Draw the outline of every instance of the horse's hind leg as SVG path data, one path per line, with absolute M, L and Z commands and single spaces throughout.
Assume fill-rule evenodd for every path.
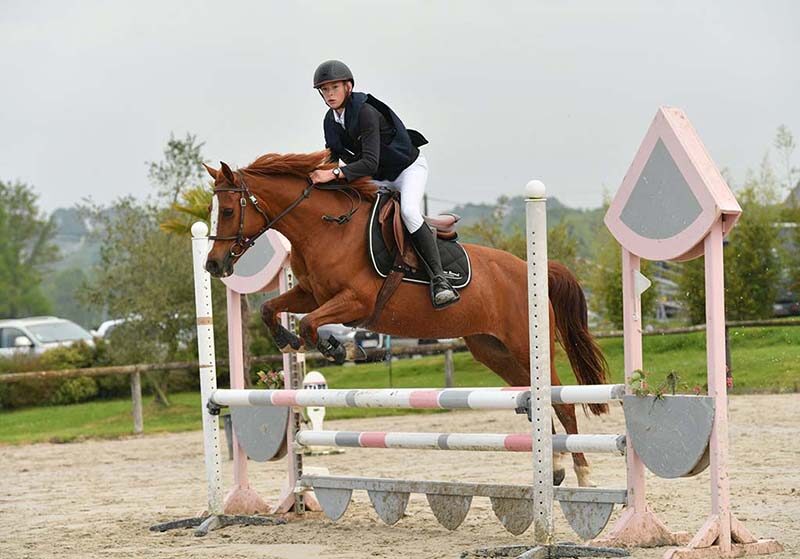
M 512 329 L 509 334 L 511 337 L 503 342 L 511 355 L 515 357 L 520 367 L 524 367 L 524 376 L 529 377 L 529 357 L 530 353 L 528 337 L 528 332 L 517 329 Z M 566 404 L 554 405 L 555 412 L 568 435 L 578 434 L 578 428 L 574 405 Z M 551 386 L 558 386 L 562 385 L 555 366 L 555 338 L 556 326 L 553 308 L 551 304 L 549 310 L 550 334 L 550 368 Z M 573 458 L 574 468 L 578 481 L 579 486 L 584 487 L 594 485 L 590 478 L 590 467 L 584 453 L 574 453 Z M 530 380 L 521 380 L 519 384 L 528 384 Z
M 475 335 L 465 337 L 466 345 L 474 357 L 493 371 L 511 386 L 530 386 L 530 377 L 527 368 L 523 368 L 515 358 L 497 338 L 489 335 Z M 555 453 L 553 459 L 553 485 L 560 485 L 565 477 L 565 471 L 561 461 L 561 453 Z
M 554 404 L 553 406 L 557 416 L 564 427 L 567 434 L 578 434 L 578 427 L 574 404 Z M 597 485 L 591 480 L 590 473 L 590 467 L 584 453 L 572 453 L 574 469 L 580 487 L 593 487 Z

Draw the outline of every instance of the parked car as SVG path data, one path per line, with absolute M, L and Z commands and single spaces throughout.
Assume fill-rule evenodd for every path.
M 115 328 L 120 325 L 126 322 L 128 320 L 123 318 L 124 319 L 117 319 L 107 320 L 100 324 L 96 330 L 91 330 L 92 336 L 100 338 L 104 338 L 108 337 Z
M 776 301 L 773 305 L 773 316 L 778 317 L 784 317 L 800 315 L 800 300 L 788 297 L 786 298 L 782 298 Z
M 0 356 L 8 356 L 19 353 L 41 354 L 49 349 L 61 346 L 68 346 L 80 341 L 93 345 L 93 337 L 87 330 L 69 320 L 50 316 L 16 319 L 0 320 Z
M 384 335 L 361 328 L 355 327 L 350 327 L 340 324 L 327 324 L 319 327 L 318 332 L 319 339 L 326 339 L 332 334 L 340 343 L 345 343 L 349 342 L 365 349 L 383 347 L 385 342 Z

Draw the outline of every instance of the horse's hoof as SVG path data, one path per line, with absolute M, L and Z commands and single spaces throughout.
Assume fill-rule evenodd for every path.
M 361 362 L 367 360 L 368 356 L 365 350 L 360 346 L 354 343 L 349 342 L 344 344 L 346 351 L 346 360 L 350 361 L 354 361 Z
M 282 353 L 295 353 L 302 350 L 303 344 L 301 339 L 281 325 L 279 325 L 275 334 L 273 335 L 273 339 L 276 345 Z
M 565 468 L 561 468 L 553 471 L 553 486 L 560 486 L 563 482 L 565 478 Z
M 332 335 L 331 335 L 328 340 L 320 340 L 317 347 L 321 354 L 329 361 L 337 365 L 342 365 L 345 361 L 347 356 L 347 352 L 344 346 Z

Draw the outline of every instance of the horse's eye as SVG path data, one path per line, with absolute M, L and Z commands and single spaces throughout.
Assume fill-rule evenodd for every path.
M 228 218 L 232 217 L 234 212 L 232 208 L 224 208 L 222 211 L 223 218 L 224 217 Z

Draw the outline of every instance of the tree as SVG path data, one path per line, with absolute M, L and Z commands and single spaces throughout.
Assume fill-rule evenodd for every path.
M 798 175 L 800 175 L 800 169 L 793 166 L 793 155 L 796 145 L 792 134 L 788 127 L 781 125 L 777 129 L 775 138 L 773 144 L 778 151 L 784 173 L 783 182 L 784 187 L 790 191 L 798 185 Z
M 743 211 L 738 223 L 729 236 L 729 245 L 726 256 L 726 286 L 727 318 L 734 320 L 769 318 L 772 314 L 772 306 L 777 295 L 781 271 L 781 251 L 780 230 L 777 225 L 781 213 L 777 201 L 778 196 L 777 181 L 766 156 L 757 175 L 750 172 L 743 188 L 738 193 L 738 199 Z
M 681 300 L 687 312 L 690 324 L 705 324 L 705 271 L 704 256 L 692 260 L 681 263 L 677 282 L 678 286 L 678 293 L 677 298 Z M 725 250 L 725 256 L 728 256 L 730 251 Z
M 781 222 L 790 224 L 785 244 L 788 249 L 783 253 L 785 274 L 784 285 L 789 291 L 800 292 L 800 177 L 800 170 L 793 165 L 793 157 L 796 146 L 792 133 L 786 126 L 781 125 L 777 130 L 774 145 L 778 152 L 783 169 L 783 185 L 789 189 L 789 195 L 782 211 Z
M 621 247 L 605 225 L 601 224 L 595 234 L 594 250 L 595 258 L 594 266 L 589 275 L 589 284 L 591 291 L 590 306 L 602 315 L 614 328 L 621 329 L 623 325 L 622 267 Z M 641 301 L 642 312 L 644 316 L 651 316 L 659 293 L 654 281 L 652 286 L 642 294 Z M 647 277 L 650 273 L 651 267 L 650 262 L 642 259 L 640 265 L 640 272 Z M 607 210 L 608 200 L 603 207 Z
M 96 309 L 105 309 L 110 317 L 128 319 L 113 332 L 109 349 L 110 358 L 117 363 L 163 362 L 196 358 L 196 323 L 190 238 L 167 234 L 159 226 L 165 217 L 164 210 L 152 205 L 140 203 L 131 198 L 123 198 L 107 208 L 94 206 L 82 208 L 93 226 L 94 235 L 101 241 L 100 262 L 81 295 L 86 303 Z M 227 353 L 225 314 L 218 312 L 215 317 L 216 349 L 218 358 L 223 358 Z M 151 375 L 150 380 L 165 405 L 167 389 L 165 375 Z M 214 292 L 214 305 L 217 309 L 224 308 L 224 291 L 218 287 Z
M 477 223 L 462 230 L 462 235 L 480 244 L 509 252 L 522 259 L 526 259 L 527 251 L 524 226 L 517 223 L 511 223 L 509 227 L 504 227 L 512 208 L 509 204 L 510 200 L 507 196 L 503 196 L 498 199 L 496 204 L 489 216 L 481 218 Z M 575 273 L 577 265 L 578 242 L 567 222 L 562 221 L 553 226 L 548 226 L 548 259 L 559 261 Z
M 28 185 L 19 182 L 7 183 L 0 181 L 0 294 L 0 318 L 13 318 L 50 312 L 50 306 L 41 289 L 41 282 L 47 266 L 57 255 L 57 249 L 52 242 L 55 231 L 54 222 L 41 214 L 37 204 L 37 196 Z
M 578 241 L 567 221 L 562 221 L 548 229 L 548 256 L 550 260 L 555 260 L 565 265 L 574 273 L 580 275 L 578 259 Z
M 526 243 L 523 228 L 518 225 L 512 226 L 510 231 L 505 230 L 504 225 L 510 209 L 508 196 L 501 196 L 492 210 L 489 216 L 481 218 L 478 222 L 471 226 L 463 228 L 461 232 L 462 236 L 482 245 L 509 252 L 522 259 L 526 259 Z
M 203 165 L 203 160 L 201 152 L 204 142 L 198 143 L 195 135 L 188 133 L 183 139 L 176 139 L 172 133 L 164 151 L 164 159 L 160 162 L 148 162 L 148 175 L 151 181 L 158 190 L 159 197 L 169 204 L 175 204 L 184 190 L 202 184 L 203 179 L 206 175 Z
M 196 186 L 181 193 L 181 202 L 172 203 L 171 210 L 161 224 L 162 230 L 184 237 L 190 235 L 191 226 L 198 221 L 208 222 L 210 218 L 209 211 L 212 199 L 213 190 L 205 186 Z

